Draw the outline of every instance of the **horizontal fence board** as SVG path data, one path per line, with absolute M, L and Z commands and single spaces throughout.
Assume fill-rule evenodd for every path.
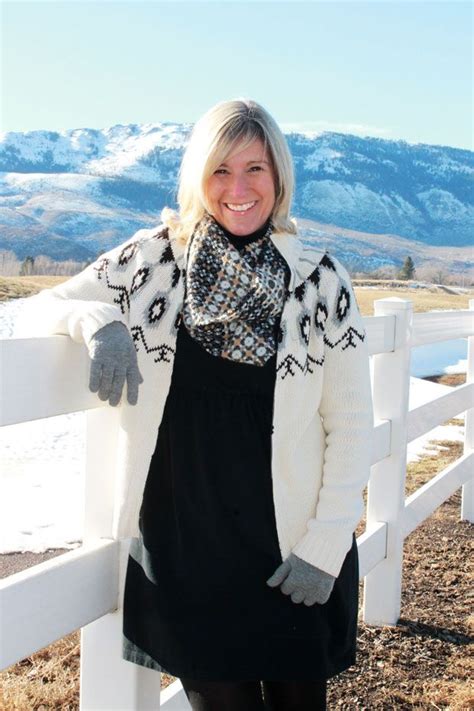
M 8 577 L 0 581 L 0 669 L 5 668 L 115 609 L 118 597 L 119 551 L 119 542 L 107 540 L 75 550 Z
M 88 389 L 90 362 L 85 346 L 63 335 L 43 337 L 0 339 L 0 378 L 2 385 L 0 396 L 0 425 L 7 425 L 96 408 L 105 406 L 97 396 Z M 394 317 L 365 317 L 364 322 L 367 332 L 370 354 L 393 350 Z
M 96 394 L 90 392 L 88 387 L 89 379 L 90 361 L 85 347 L 66 336 L 49 336 L 44 338 L 12 339 L 0 339 L 0 381 L 3 385 L 0 389 L 0 425 L 7 425 L 105 406 Z
M 404 538 L 414 530 L 445 501 L 473 476 L 474 464 L 474 450 L 463 455 L 411 495 L 406 500 L 400 524 Z
M 423 313 L 415 313 L 413 317 L 413 328 L 409 346 L 414 347 L 426 344 L 467 337 L 474 334 L 474 312 L 471 310 L 459 310 L 445 311 L 434 311 Z
M 384 522 L 375 522 L 367 526 L 367 530 L 357 538 L 359 562 L 359 578 L 364 577 L 379 563 L 386 557 L 387 524 Z
M 466 383 L 452 389 L 452 391 L 442 395 L 439 395 L 431 400 L 410 410 L 407 417 L 407 442 L 410 442 L 439 425 L 453 417 L 459 415 L 474 406 L 474 383 Z

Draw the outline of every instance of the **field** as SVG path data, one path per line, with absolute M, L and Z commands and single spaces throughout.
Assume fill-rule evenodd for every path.
M 373 315 L 373 300 L 395 297 L 412 300 L 414 312 L 418 313 L 436 310 L 469 309 L 469 299 L 474 297 L 474 290 L 469 294 L 462 294 L 448 293 L 440 289 L 422 289 L 408 288 L 402 289 L 398 288 L 394 289 L 386 288 L 366 288 L 358 286 L 356 281 L 354 287 L 358 304 L 362 315 L 367 316 Z
M 397 626 L 370 627 L 359 620 L 358 655 L 357 665 L 329 682 L 328 707 L 360 711 L 419 709 L 423 710 L 444 709 L 455 711 L 474 708 L 474 692 L 470 683 L 474 675 L 474 666 L 468 649 L 474 638 L 474 617 L 472 613 L 472 579 L 473 565 L 472 524 L 460 521 L 460 492 L 454 495 L 405 540 L 401 614 Z M 0 711 L 77 711 L 79 700 L 79 667 L 80 657 L 79 632 L 74 633 L 0 673 Z M 358 302 L 363 315 L 371 315 L 373 299 L 395 296 L 413 299 L 415 312 L 441 308 L 450 309 L 468 308 L 469 295 L 449 294 L 441 290 L 356 288 Z M 460 455 L 462 444 L 445 441 L 443 449 L 408 465 L 406 495 L 410 494 Z M 0 289 L 5 288 L 9 298 L 15 298 L 7 286 L 19 297 L 27 294 L 18 292 L 20 286 L 34 291 L 42 287 L 41 277 L 14 278 L 14 283 L 4 286 L 5 278 L 0 281 Z M 463 375 L 438 378 L 447 385 L 457 385 L 464 381 Z M 162 688 L 173 682 L 174 678 L 162 675 Z M 34 557 L 26 554 L 25 567 L 34 563 Z M 362 520 L 357 530 L 358 536 L 363 532 L 365 524 Z M 12 567 L 18 569 L 18 559 Z
M 13 277 L 6 277 L 0 276 L 0 301 L 6 301 L 18 298 L 25 298 L 41 291 L 42 289 L 52 287 L 66 280 L 66 278 L 61 276 L 35 276 Z
M 373 315 L 373 300 L 396 296 L 413 300 L 415 312 L 423 312 L 440 309 L 464 309 L 469 308 L 469 298 L 474 297 L 474 288 L 468 293 L 456 293 L 455 288 L 432 285 L 422 288 L 416 288 L 409 285 L 409 283 L 392 280 L 387 281 L 364 279 L 354 281 L 355 292 L 361 313 L 366 316 Z M 37 293 L 43 289 L 48 288 L 67 280 L 68 277 L 58 276 L 28 276 L 26 277 L 0 277 L 0 302 L 23 297 L 27 297 Z

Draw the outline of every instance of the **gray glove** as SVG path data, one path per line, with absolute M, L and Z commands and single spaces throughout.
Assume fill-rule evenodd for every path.
M 120 400 L 125 380 L 127 380 L 127 398 L 130 405 L 136 405 L 138 398 L 138 388 L 143 379 L 138 368 L 136 351 L 130 334 L 127 327 L 121 321 L 114 321 L 99 329 L 90 340 L 87 346 L 91 360 L 91 364 L 89 388 L 93 392 L 98 392 L 100 400 L 109 400 L 110 406 L 116 406 Z
M 336 578 L 303 560 L 291 552 L 287 559 L 279 566 L 275 572 L 266 582 L 271 587 L 275 587 L 281 584 L 281 591 L 286 595 L 290 595 L 293 602 L 297 603 L 304 602 L 305 605 L 310 606 L 316 603 L 323 604 L 329 599 Z

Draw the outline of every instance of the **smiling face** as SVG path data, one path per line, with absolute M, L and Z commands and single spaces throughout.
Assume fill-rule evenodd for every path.
M 260 228 L 271 215 L 275 202 L 275 180 L 271 160 L 261 140 L 256 139 L 242 150 L 242 142 L 239 144 L 209 178 L 206 185 L 206 192 L 211 214 L 219 224 L 233 234 L 243 236 L 250 234 Z

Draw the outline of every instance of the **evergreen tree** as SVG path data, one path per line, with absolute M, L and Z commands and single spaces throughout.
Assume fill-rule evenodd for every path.
M 411 257 L 408 255 L 404 261 L 403 265 L 398 274 L 398 278 L 402 280 L 406 280 L 413 279 L 415 273 L 415 269 L 413 261 Z

